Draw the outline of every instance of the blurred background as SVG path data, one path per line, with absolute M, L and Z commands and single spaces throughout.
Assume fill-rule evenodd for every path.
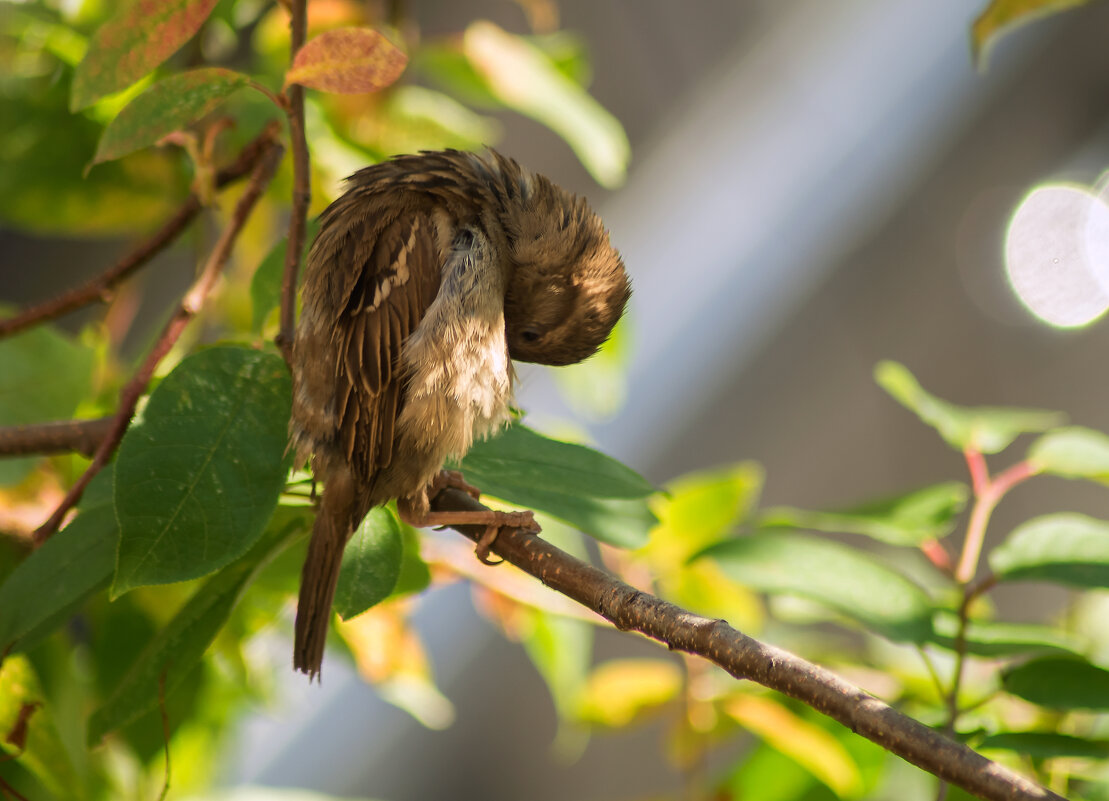
M 497 148 L 587 198 L 606 221 L 633 279 L 623 406 L 606 414 L 567 406 L 550 373 L 522 370 L 519 402 L 535 422 L 577 426 L 602 447 L 660 484 L 687 471 L 752 459 L 765 467 L 764 503 L 816 508 L 846 505 L 965 475 L 961 458 L 874 384 L 871 372 L 880 358 L 901 360 L 933 393 L 958 403 L 1030 406 L 1065 411 L 1075 423 L 1109 430 L 1105 363 L 1109 334 L 1105 321 L 1066 331 L 1043 324 L 1019 302 L 1005 273 L 1005 233 L 1012 214 L 1031 189 L 1049 180 L 1095 185 L 1109 162 L 1109 48 L 1109 4 L 1099 3 L 1014 32 L 989 53 L 988 69 L 975 70 L 968 31 L 983 2 L 890 0 L 592 1 L 558 3 L 561 28 L 580 34 L 591 63 L 590 93 L 624 125 L 633 155 L 623 185 L 601 188 L 568 145 L 545 126 L 512 113 L 494 113 L 503 132 Z M 274 708 L 249 720 L 227 765 L 232 781 L 275 786 L 300 786 L 349 797 L 531 799 L 651 797 L 679 788 L 681 779 L 657 756 L 666 724 L 594 737 L 576 761 L 561 760 L 552 745 L 560 728 L 542 681 L 520 649 L 494 634 L 459 584 L 431 593 L 416 615 L 442 690 L 455 707 L 454 726 L 432 731 L 378 698 L 341 658 L 330 658 L 321 689 L 290 675 Z M 23 304 L 110 260 L 124 245 L 0 230 L 0 298 Z M 553 8 L 544 2 L 412 0 L 405 11 L 425 37 L 454 33 L 483 18 L 519 34 L 528 31 L 529 17 Z M 992 534 L 1001 538 L 1013 521 L 1062 508 L 1109 516 L 1109 503 L 1094 488 L 1050 480 L 1019 492 L 998 513 Z M 1045 590 L 1029 597 L 1008 589 L 998 597 L 1012 619 L 1039 620 L 1061 600 Z M 647 642 L 607 631 L 597 638 L 599 657 L 657 652 Z

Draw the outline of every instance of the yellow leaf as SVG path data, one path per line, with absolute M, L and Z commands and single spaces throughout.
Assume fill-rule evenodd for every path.
M 816 725 L 802 719 L 771 698 L 763 696 L 736 695 L 724 701 L 723 708 L 726 713 L 768 745 L 796 762 L 841 797 L 857 795 L 863 790 L 862 778 L 857 764 L 845 748 L 833 735 Z
M 583 720 L 615 728 L 627 725 L 676 698 L 682 687 L 683 678 L 681 669 L 672 662 L 653 659 L 612 660 L 597 667 L 589 677 L 578 701 L 577 715 Z

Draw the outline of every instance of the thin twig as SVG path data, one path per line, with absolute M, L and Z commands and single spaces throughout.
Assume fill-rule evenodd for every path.
M 273 176 L 283 151 L 279 144 L 271 139 L 264 155 L 254 169 L 249 183 L 199 276 L 184 296 L 147 357 L 121 392 L 120 404 L 109 431 L 98 447 L 88 468 L 72 487 L 53 514 L 34 534 L 35 545 L 41 544 L 57 530 L 66 514 L 76 505 L 90 481 L 108 462 L 122 438 L 138 403 L 161 360 L 168 354 L 187 325 L 197 313 L 214 285 L 229 257 L 237 237 L 259 198 Z
M 287 363 L 291 365 L 293 340 L 295 335 L 295 311 L 297 282 L 306 229 L 306 218 L 311 196 L 309 154 L 305 132 L 304 88 L 297 84 L 291 84 L 286 91 L 287 104 L 286 109 L 289 126 L 294 178 L 293 198 L 289 222 L 282 285 L 280 320 L 280 330 L 275 341 Z M 305 42 L 307 29 L 306 0 L 294 0 L 290 4 L 290 64 Z
M 55 319 L 92 303 L 107 301 L 113 288 L 134 273 L 175 240 L 190 224 L 202 207 L 200 197 L 195 192 L 190 195 L 173 216 L 156 232 L 106 271 L 82 285 L 0 321 L 0 338 L 9 336 L 37 324 Z M 271 123 L 251 142 L 242 151 L 234 162 L 217 173 L 215 184 L 217 188 L 222 188 L 248 175 L 270 147 L 275 137 L 275 127 Z
M 557 591 L 602 615 L 621 630 L 633 630 L 666 644 L 671 649 L 698 655 L 716 664 L 738 679 L 748 679 L 795 698 L 915 765 L 978 796 L 999 801 L 1064 801 L 1061 797 L 901 713 L 830 672 L 781 649 L 755 640 L 730 627 L 725 621 L 701 617 L 644 592 L 638 591 L 607 573 L 573 557 L 535 536 L 504 528 L 490 550 Z M 475 511 L 486 508 L 459 490 L 445 489 L 431 502 L 433 511 Z M 459 526 L 455 529 L 476 542 L 484 532 L 484 526 Z
M 111 428 L 113 417 L 103 417 L 98 419 L 61 421 L 36 424 L 0 427 L 0 457 L 77 452 L 91 457 Z

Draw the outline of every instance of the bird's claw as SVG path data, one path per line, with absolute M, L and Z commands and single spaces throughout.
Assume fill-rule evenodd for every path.
M 530 511 L 517 511 L 513 512 L 494 512 L 494 521 L 489 524 L 475 546 L 475 557 L 484 564 L 493 566 L 502 563 L 504 559 L 498 559 L 494 561 L 489 558 L 491 547 L 498 537 L 500 530 L 504 528 L 517 529 L 529 533 L 536 534 L 541 530 Z

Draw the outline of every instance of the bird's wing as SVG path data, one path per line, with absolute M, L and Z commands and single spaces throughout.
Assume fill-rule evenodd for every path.
M 403 378 L 400 374 L 400 349 L 419 323 L 439 290 L 440 270 L 435 228 L 427 214 L 412 212 L 387 221 L 370 220 L 351 226 L 333 255 L 342 284 L 332 287 L 341 294 L 335 308 L 340 311 L 332 329 L 332 343 L 336 354 L 334 407 L 338 422 L 336 445 L 359 481 L 366 483 L 393 458 L 393 437 L 397 417 L 404 402 Z

